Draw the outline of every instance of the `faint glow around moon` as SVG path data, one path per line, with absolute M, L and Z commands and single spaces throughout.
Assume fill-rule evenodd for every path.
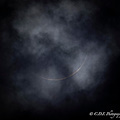
M 69 75 L 65 77 L 61 78 L 53 78 L 55 79 L 51 78 L 48 78 L 40 76 L 42 79 L 54 81 L 60 80 L 64 80 L 73 76 L 79 72 L 85 63 L 87 56 L 88 55 L 86 55 L 83 62 L 78 69 Z

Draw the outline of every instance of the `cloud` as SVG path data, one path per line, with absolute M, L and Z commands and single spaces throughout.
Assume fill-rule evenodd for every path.
M 26 96 L 31 90 L 33 94 L 37 94 L 38 99 L 43 98 L 50 101 L 53 105 L 55 97 L 59 101 L 63 99 L 67 94 L 71 95 L 71 92 L 75 92 L 83 90 L 87 90 L 100 84 L 105 80 L 100 78 L 104 72 L 107 68 L 109 56 L 106 51 L 106 43 L 101 45 L 98 39 L 97 41 L 96 35 L 94 35 L 98 33 L 93 33 L 91 38 L 86 38 L 82 31 L 86 31 L 89 29 L 89 25 L 88 21 L 91 20 L 92 22 L 92 18 L 97 9 L 96 7 L 93 8 L 94 5 L 87 2 L 82 1 L 78 3 L 67 1 L 63 1 L 59 3 L 58 2 L 57 7 L 51 4 L 46 7 L 42 5 L 34 4 L 27 8 L 21 9 L 16 12 L 16 18 L 13 22 L 13 28 L 17 31 L 21 41 L 23 42 L 23 48 L 19 48 L 22 54 L 22 55 L 29 56 L 24 59 L 28 60 L 29 58 L 30 63 L 27 69 L 24 69 L 24 63 L 20 72 L 16 73 L 13 78 L 16 85 L 21 88 L 22 94 L 26 91 Z M 85 63 L 77 74 L 72 77 L 67 79 L 63 81 L 53 81 L 45 80 L 41 77 L 52 78 L 61 78 L 67 76 L 79 68 L 79 67 L 83 62 L 86 55 L 87 57 Z M 22 85 L 24 81 L 17 78 L 25 79 L 30 85 L 26 86 Z M 83 24 L 87 24 L 87 28 L 83 28 Z M 19 64 L 23 61 L 22 56 L 20 56 L 21 60 Z M 99 38 L 103 39 L 99 34 Z M 24 101 L 20 101 L 20 102 L 24 103 Z M 35 99 L 33 98 L 31 101 Z M 64 89 L 64 91 L 61 90 Z

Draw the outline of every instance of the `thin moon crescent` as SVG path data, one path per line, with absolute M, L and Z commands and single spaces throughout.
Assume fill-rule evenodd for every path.
M 86 60 L 87 56 L 88 55 L 86 55 L 83 62 L 78 69 L 71 74 L 65 77 L 61 78 L 54 78 L 56 79 L 43 77 L 39 76 L 42 78 L 46 80 L 56 81 L 60 80 L 64 80 L 73 76 L 79 72 L 84 64 Z

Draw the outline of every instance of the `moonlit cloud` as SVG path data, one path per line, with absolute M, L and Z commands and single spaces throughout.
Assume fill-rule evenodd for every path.
M 105 32 L 103 36 L 95 31 L 90 25 L 94 22 L 94 15 L 98 9 L 94 4 L 87 2 L 82 1 L 78 2 L 71 2 L 67 0 L 58 3 L 56 6 L 52 4 L 46 5 L 34 3 L 29 6 L 22 9 L 18 9 L 15 14 L 15 18 L 12 22 L 12 26 L 17 33 L 19 38 L 13 46 L 19 51 L 15 53 L 16 58 L 16 63 L 19 67 L 11 78 L 18 89 L 17 94 L 20 104 L 25 105 L 26 109 L 33 103 L 33 107 L 38 110 L 42 103 L 40 110 L 44 110 L 46 106 L 43 101 L 49 102 L 53 105 L 58 105 L 67 95 L 71 95 L 71 93 L 79 91 L 92 89 L 102 83 L 104 80 L 101 76 L 103 75 L 109 63 L 110 54 L 105 51 L 109 51 L 107 46 L 107 42 L 105 40 L 104 44 L 101 44 L 100 39 L 102 40 L 108 38 Z M 66 77 L 78 69 L 82 64 L 86 56 L 88 56 L 84 64 L 78 73 L 71 77 L 65 80 L 61 81 L 52 81 L 43 79 L 42 77 L 57 79 Z M 19 44 L 19 42 L 23 46 L 15 46 Z M 90 30 L 90 34 L 88 29 L 93 30 L 93 34 Z M 70 98 L 74 99 L 73 97 Z

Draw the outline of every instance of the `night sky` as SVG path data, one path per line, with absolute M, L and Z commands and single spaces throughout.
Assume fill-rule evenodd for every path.
M 95 117 L 101 119 L 104 117 L 93 116 L 89 116 L 89 112 L 108 112 L 112 110 L 116 113 L 116 112 L 120 113 L 120 61 L 120 41 L 119 37 L 120 33 L 120 12 L 119 3 L 115 0 L 0 0 L 0 120 L 27 119 L 37 119 L 41 120 L 48 119 L 55 119 L 66 120 L 71 118 L 76 119 L 86 118 L 87 117 L 91 119 Z

